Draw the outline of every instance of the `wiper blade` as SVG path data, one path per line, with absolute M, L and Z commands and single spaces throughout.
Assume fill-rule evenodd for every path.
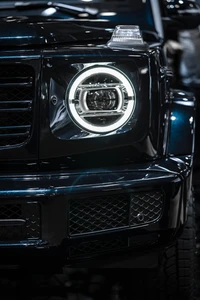
M 21 10 L 25 10 L 48 8 L 54 8 L 58 11 L 59 11 L 70 14 L 71 15 L 79 16 L 79 14 L 87 14 L 88 16 L 95 17 L 97 16 L 99 12 L 98 10 L 94 8 L 74 6 L 63 3 L 55 2 L 15 2 L 15 4 L 10 6 L 6 6 L 0 7 L 0 10 L 7 10 L 12 9 Z

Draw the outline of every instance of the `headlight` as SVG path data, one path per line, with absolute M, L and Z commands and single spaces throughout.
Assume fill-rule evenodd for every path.
M 125 125 L 132 115 L 135 108 L 135 101 L 136 97 L 135 90 L 132 84 L 125 74 L 123 74 L 120 70 L 110 67 L 95 66 L 84 71 L 72 80 L 67 98 L 69 110 L 72 118 L 78 126 L 90 132 L 97 133 L 106 133 L 114 131 Z

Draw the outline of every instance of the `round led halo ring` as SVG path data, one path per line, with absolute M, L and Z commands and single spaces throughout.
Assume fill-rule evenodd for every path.
M 112 67 L 101 67 L 97 66 L 86 70 L 76 77 L 77 78 L 73 81 L 68 94 L 68 104 L 70 112 L 75 122 L 81 127 L 87 131 L 94 133 L 108 133 L 116 130 L 125 125 L 132 115 L 134 111 L 135 107 L 135 103 L 136 93 L 134 87 L 130 81 L 127 76 L 117 69 Z M 90 123 L 82 118 L 78 113 L 75 107 L 74 101 L 77 90 L 80 85 L 90 77 L 97 75 L 98 74 L 103 74 L 112 76 L 116 78 L 125 88 L 129 98 L 127 108 L 122 117 L 118 120 L 112 124 L 107 126 L 97 126 Z

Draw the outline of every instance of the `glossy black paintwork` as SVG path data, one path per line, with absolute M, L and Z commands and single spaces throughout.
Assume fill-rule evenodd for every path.
M 42 237 L 40 241 L 12 243 L 0 242 L 0 247 L 5 248 L 13 247 L 44 248 L 63 246 L 66 251 L 70 245 L 86 240 L 103 239 L 110 239 L 118 235 L 126 237 L 132 236 L 136 237 L 153 234 L 158 235 L 158 247 L 164 246 L 175 239 L 180 233 L 187 218 L 186 214 L 187 202 L 190 197 L 193 159 L 193 150 L 194 138 L 192 132 L 194 128 L 195 102 L 193 96 L 170 90 L 168 76 L 162 46 L 159 39 L 155 33 L 148 33 L 145 37 L 151 37 L 148 51 L 132 51 L 109 49 L 106 44 L 110 37 L 115 24 L 94 20 L 90 21 L 42 21 L 37 23 L 25 18 L 11 22 L 6 19 L 0 21 L 0 63 L 31 63 L 36 71 L 36 86 L 34 131 L 30 143 L 18 149 L 0 151 L 1 170 L 0 179 L 0 199 L 7 199 L 8 203 L 12 198 L 27 201 L 33 198 L 40 202 L 42 207 Z M 116 132 L 109 135 L 95 136 L 78 128 L 69 117 L 66 104 L 66 91 L 73 76 L 91 64 L 95 65 L 101 63 L 107 63 L 118 68 L 127 74 L 135 86 L 137 95 L 137 104 L 135 113 L 130 122 Z M 142 228 L 114 231 L 109 233 L 103 232 L 99 235 L 76 238 L 70 238 L 68 232 L 67 220 L 69 198 L 77 197 L 81 200 L 83 196 L 112 193 L 142 191 L 162 187 L 166 194 L 165 207 L 163 215 L 159 222 Z M 50 100 L 52 95 L 56 95 L 58 99 L 57 105 L 52 105 Z M 6 160 L 8 165 L 13 164 L 12 172 L 5 173 Z M 31 160 L 33 168 L 25 172 L 25 168 L 31 168 Z M 172 118 L 178 114 L 179 118 L 172 120 Z M 58 115 L 62 109 L 65 114 Z M 186 141 L 186 147 L 180 147 Z M 110 27 L 110 31 L 106 30 L 105 26 Z M 183 120 L 181 128 L 179 120 Z M 17 161 L 21 169 L 17 168 Z M 19 46 L 24 49 L 19 50 Z
M 110 33 L 103 28 L 101 28 L 101 23 L 104 23 L 99 19 L 99 25 L 96 29 L 92 28 L 94 23 L 97 21 L 85 21 L 85 26 L 80 23 L 76 20 L 71 21 L 65 20 L 48 20 L 45 18 L 40 17 L 34 18 L 35 17 L 29 18 L 23 17 L 13 18 L 7 17 L 9 18 L 0 18 L 0 43 L 1 47 L 23 47 L 28 46 L 28 47 L 52 45 L 67 43 L 79 43 L 83 41 L 90 43 L 108 39 L 110 38 Z M 89 30 L 91 26 L 92 30 Z
M 181 157 L 154 161 L 146 163 L 131 164 L 113 168 L 106 167 L 108 168 L 89 169 L 66 172 L 66 171 L 50 173 L 45 172 L 24 174 L 16 173 L 14 178 L 11 174 L 6 174 L 0 175 L 0 180 L 3 185 L 0 193 L 0 197 L 8 196 L 17 197 L 23 196 L 24 197 L 32 197 L 32 195 L 38 196 L 55 196 L 65 194 L 81 194 L 84 190 L 87 192 L 100 191 L 104 192 L 109 191 L 123 189 L 129 186 L 144 186 L 146 182 L 151 182 L 153 186 L 157 182 L 162 179 L 163 182 L 174 180 L 179 176 L 187 177 L 192 165 L 192 156 L 179 156 Z
M 187 153 L 194 153 L 194 142 L 195 130 L 196 108 L 196 101 L 193 93 L 188 92 L 179 90 L 174 90 L 171 96 L 172 101 L 170 117 L 169 141 L 168 145 L 167 150 L 168 155 L 173 155 L 171 156 L 180 155 L 184 155 Z M 183 143 L 183 135 L 185 140 L 188 141 Z M 177 145 L 181 145 L 181 147 L 177 147 Z
M 113 28 L 118 24 L 117 20 L 108 22 L 108 20 L 100 19 L 78 19 L 50 18 L 39 16 L 10 16 L 1 17 L 0 13 L 0 37 L 1 47 L 21 47 L 33 45 L 36 46 L 43 45 L 43 46 L 67 43 L 93 42 L 96 43 L 102 40 L 104 41 L 110 38 Z M 155 41 L 158 39 L 155 32 L 151 31 L 144 31 L 145 39 Z

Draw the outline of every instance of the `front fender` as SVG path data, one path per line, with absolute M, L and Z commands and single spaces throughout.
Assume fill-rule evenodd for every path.
M 193 155 L 194 153 L 195 136 L 196 106 L 196 100 L 193 94 L 188 92 L 177 90 L 172 90 L 171 95 L 170 107 L 169 120 L 169 125 L 167 149 L 167 155 L 171 156 L 182 155 Z

